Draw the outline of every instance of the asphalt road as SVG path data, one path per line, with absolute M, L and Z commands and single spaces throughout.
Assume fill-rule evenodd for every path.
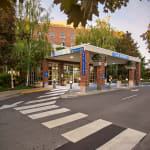
M 54 91 L 47 95 L 48 92 L 41 92 L 29 94 L 26 94 L 0 102 L 0 150 L 78 150 L 100 150 L 104 149 L 108 150 L 109 146 L 113 144 L 120 144 L 119 148 L 114 150 L 128 150 L 123 147 L 124 144 L 129 146 L 129 150 L 133 146 L 131 143 L 135 145 L 137 141 L 141 142 L 136 146 L 135 150 L 150 150 L 150 138 L 148 134 L 150 131 L 150 91 L 150 86 L 145 86 L 128 90 L 124 90 L 116 91 L 94 95 L 78 97 L 78 98 L 59 99 L 59 93 L 63 93 L 63 91 Z M 130 143 L 130 138 L 135 140 Z

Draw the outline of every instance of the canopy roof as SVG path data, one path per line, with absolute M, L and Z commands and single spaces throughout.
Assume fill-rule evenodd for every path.
M 79 45 L 71 47 L 66 49 L 60 50 L 54 53 L 49 57 L 48 58 L 52 60 L 64 61 L 75 62 L 80 62 L 80 53 L 78 52 L 86 50 L 90 52 L 90 63 L 93 63 L 92 57 L 94 56 L 92 55 L 99 54 L 104 54 L 106 56 L 107 60 L 107 64 L 125 64 L 129 61 L 136 62 L 140 62 L 141 60 L 137 57 L 135 57 L 131 56 L 116 52 L 102 48 L 87 44 L 81 44 L 83 45 Z

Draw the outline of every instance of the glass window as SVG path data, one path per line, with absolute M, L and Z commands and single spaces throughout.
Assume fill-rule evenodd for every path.
M 65 38 L 65 36 L 64 32 L 61 32 L 60 34 L 60 38 Z
M 54 37 L 54 32 L 50 32 L 50 37 Z
M 71 33 L 71 39 L 75 39 L 75 34 L 73 33 Z

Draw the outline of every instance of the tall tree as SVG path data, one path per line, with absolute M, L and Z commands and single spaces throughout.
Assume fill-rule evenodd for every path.
M 15 41 L 15 2 L 14 4 L 12 0 L 11 3 L 11 5 L 9 9 L 9 11 L 4 11 L 4 9 L 2 8 L 0 8 L 0 66 L 6 66 L 10 69 L 11 67 L 11 85 L 12 89 L 14 87 L 13 82 L 13 69 L 15 65 L 17 58 L 16 60 L 15 54 L 13 50 L 13 46 Z
M 26 71 L 27 76 L 26 80 L 26 84 L 28 87 L 29 83 L 29 78 L 31 66 L 38 63 L 51 52 L 51 45 L 48 41 L 47 33 L 49 29 L 50 21 L 50 12 L 45 9 L 41 6 L 40 0 L 26 0 L 24 4 L 20 3 L 19 7 L 18 8 L 18 12 L 16 22 L 16 29 L 17 41 L 15 45 L 15 48 L 16 52 L 20 59 L 19 64 L 18 66 L 23 67 Z
M 143 38 L 144 41 L 145 39 L 147 46 L 147 48 L 149 51 L 150 53 L 150 25 L 149 23 L 147 31 L 140 36 Z
M 140 57 L 140 54 L 138 50 L 138 46 L 136 42 L 135 42 L 131 36 L 131 35 L 132 34 L 127 31 L 126 33 L 122 35 L 122 36 L 117 44 L 116 49 L 117 49 L 117 53 L 118 52 L 132 56 L 139 57 Z

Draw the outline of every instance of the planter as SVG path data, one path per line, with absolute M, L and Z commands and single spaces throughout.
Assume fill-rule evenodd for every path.
M 34 87 L 38 88 L 43 87 L 43 81 L 38 81 L 34 83 Z

